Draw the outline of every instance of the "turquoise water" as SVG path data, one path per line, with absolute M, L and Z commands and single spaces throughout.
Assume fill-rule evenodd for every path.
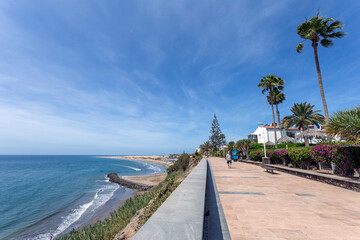
M 100 158 L 93 156 L 0 156 L 0 239 L 50 239 L 50 235 L 59 236 L 71 230 L 90 222 L 94 216 L 101 216 L 101 212 L 112 210 L 110 205 L 119 205 L 119 201 L 131 196 L 132 190 L 110 183 L 106 178 L 106 173 L 115 172 L 122 176 L 127 176 L 151 174 L 165 172 L 165 168 L 154 164 L 136 161 Z

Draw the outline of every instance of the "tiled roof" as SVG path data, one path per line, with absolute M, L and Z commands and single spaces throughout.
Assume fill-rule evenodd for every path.
M 260 126 L 260 127 L 268 129 L 272 129 L 275 127 L 271 126 Z M 298 130 L 298 128 L 288 128 L 288 130 Z M 281 129 L 278 127 L 276 127 L 276 129 Z

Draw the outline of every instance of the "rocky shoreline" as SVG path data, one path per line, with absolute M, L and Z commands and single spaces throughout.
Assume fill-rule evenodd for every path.
M 135 190 L 141 191 L 145 191 L 153 187 L 153 185 L 149 185 L 138 183 L 124 179 L 118 176 L 117 173 L 110 173 L 106 175 L 108 177 L 110 182 L 119 184 L 119 185 Z

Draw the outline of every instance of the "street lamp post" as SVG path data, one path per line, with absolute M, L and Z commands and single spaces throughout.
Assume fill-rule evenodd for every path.
M 264 149 L 264 154 L 265 158 L 267 158 L 266 151 L 265 135 L 265 130 L 263 127 L 263 141 L 264 139 L 263 143 Z M 259 121 L 258 125 L 261 126 L 264 124 L 260 122 Z

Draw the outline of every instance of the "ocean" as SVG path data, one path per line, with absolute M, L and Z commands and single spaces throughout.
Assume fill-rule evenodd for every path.
M 0 239 L 11 239 L 48 240 L 52 236 L 57 237 L 77 228 L 94 223 L 94 219 L 103 217 L 119 207 L 122 201 L 132 196 L 134 191 L 109 182 L 105 175 L 111 172 L 115 172 L 120 176 L 129 176 L 155 174 L 165 172 L 165 167 L 151 163 L 118 159 L 101 158 L 94 156 L 27 156 L 1 155 L 0 161 Z

